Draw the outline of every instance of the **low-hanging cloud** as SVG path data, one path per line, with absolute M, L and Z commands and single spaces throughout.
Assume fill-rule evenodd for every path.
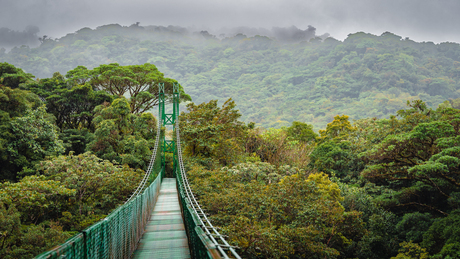
M 346 0 L 226 0 L 217 1 L 201 0 L 190 1 L 182 0 L 157 1 L 143 0 L 78 0 L 0 0 L 0 26 L 21 32 L 28 24 L 40 27 L 40 33 L 56 38 L 84 27 L 96 28 L 101 25 L 115 23 L 129 25 L 139 21 L 142 25 L 152 25 L 193 27 L 199 30 L 217 31 L 221 28 L 247 27 L 252 28 L 264 28 L 273 33 L 274 27 L 285 28 L 295 26 L 304 33 L 308 33 L 309 25 L 315 26 L 317 34 L 321 35 L 327 32 L 333 37 L 342 40 L 350 33 L 362 31 L 379 35 L 387 31 L 419 41 L 451 41 L 460 42 L 460 36 L 458 32 L 460 1 L 456 0 L 433 1 L 429 0 Z
M 39 44 L 39 35 L 38 37 L 39 28 L 36 26 L 28 26 L 22 31 L 17 31 L 9 29 L 4 27 L 0 28 L 0 47 L 11 48 L 15 46 L 26 45 L 31 46 L 35 46 Z
M 258 28 L 242 26 L 233 28 L 224 28 L 217 30 L 211 30 L 212 33 L 219 36 L 221 38 L 228 37 L 232 37 L 240 33 L 248 37 L 252 37 L 257 35 L 262 36 L 266 36 L 271 38 L 275 38 L 282 42 L 295 42 L 308 41 L 316 37 L 323 39 L 327 38 L 330 34 L 316 35 L 316 28 L 309 24 L 305 30 L 295 27 L 297 26 L 281 27 L 272 27 L 271 29 L 263 28 Z

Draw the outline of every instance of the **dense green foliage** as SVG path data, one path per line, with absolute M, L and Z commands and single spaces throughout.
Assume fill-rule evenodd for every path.
M 57 71 L 51 78 L 32 80 L 33 76 L 7 63 L 0 63 L 0 258 L 30 258 L 63 242 L 75 233 L 102 219 L 126 200 L 138 185 L 149 162 L 156 133 L 157 121 L 153 114 L 141 112 L 149 106 L 155 105 L 157 98 L 147 89 L 138 89 L 137 95 L 141 95 L 148 104 L 140 102 L 141 98 L 133 94 L 126 96 L 122 93 L 114 93 L 97 85 L 94 78 L 101 79 L 99 75 L 83 79 L 94 72 L 78 67 L 63 76 Z M 165 80 L 166 96 L 170 98 L 173 80 L 164 78 L 154 65 L 149 64 L 141 66 L 122 66 L 110 64 L 124 71 L 137 71 L 145 78 L 150 78 L 150 88 L 156 87 L 158 92 L 157 80 Z M 134 85 L 134 79 L 126 79 L 124 84 L 118 84 L 129 92 Z M 188 100 L 189 96 L 183 93 L 183 100 Z
M 460 97 L 460 45 L 456 43 L 445 43 L 417 42 L 386 32 L 379 36 L 359 32 L 348 36 L 343 42 L 330 38 L 320 40 L 315 38 L 307 42 L 285 42 L 262 36 L 247 37 L 241 34 L 231 37 L 220 39 L 206 33 L 190 33 L 186 29 L 177 27 L 135 26 L 125 27 L 115 24 L 101 26 L 95 29 L 85 28 L 55 40 L 47 39 L 37 48 L 17 47 L 6 53 L 0 53 L 0 61 L 11 63 L 41 78 L 51 76 L 55 70 L 63 74 L 78 66 L 105 69 L 100 64 L 118 63 L 122 65 L 140 65 L 153 62 L 164 74 L 181 82 L 196 103 L 208 102 L 215 99 L 223 102 L 231 97 L 239 106 L 242 115 L 241 119 L 246 122 L 255 122 L 258 126 L 279 128 L 290 125 L 294 120 L 313 124 L 316 131 L 323 128 L 338 114 L 347 114 L 352 119 L 361 119 L 369 117 L 385 118 L 404 107 L 407 100 L 423 99 L 431 109 L 447 99 Z
M 173 28 L 106 25 L 93 30 L 86 28 L 57 40 L 46 39 L 38 48 L 18 47 L 7 53 L 0 52 L 0 60 L 12 63 L 0 63 L 0 258 L 29 258 L 55 245 L 102 218 L 124 201 L 140 180 L 148 162 L 155 137 L 157 119 L 145 112 L 157 104 L 157 82 L 165 82 L 168 101 L 175 80 L 164 77 L 160 70 L 188 87 L 180 89 L 182 101 L 196 100 L 186 104 L 187 111 L 180 114 L 180 130 L 186 164 L 194 191 L 216 225 L 220 227 L 244 258 L 458 258 L 460 253 L 460 98 L 460 45 L 452 43 L 417 43 L 390 33 L 377 36 L 361 33 L 352 34 L 343 42 L 332 39 L 283 44 L 263 36 L 247 37 L 242 35 L 221 39 L 202 34 L 193 35 Z
M 12 89 L 17 88 L 26 83 L 32 81 L 33 75 L 28 73 L 25 73 L 22 69 L 18 68 L 13 65 L 6 63 L 0 63 L 0 84 L 12 88 Z
M 62 142 L 58 137 L 57 127 L 49 120 L 45 108 L 38 97 L 26 91 L 21 90 L 17 88 L 13 89 L 9 87 L 0 85 L 0 162 L 2 166 L 0 170 L 0 179 L 5 179 L 14 180 L 19 172 L 25 167 L 31 167 L 36 161 L 41 160 L 50 155 L 58 154 L 63 151 L 63 146 Z
M 186 147 L 184 150 L 186 155 L 198 158 L 205 163 L 211 163 L 215 162 L 225 165 L 236 163 L 241 160 L 242 149 L 243 147 L 242 143 L 245 129 L 243 123 L 237 120 L 241 116 L 235 108 L 236 103 L 229 98 L 220 109 L 217 105 L 217 100 L 212 100 L 208 103 L 197 105 L 191 103 L 187 105 L 187 113 L 182 112 L 180 116 L 180 131 L 182 135 L 181 140 L 185 143 Z M 221 151 L 226 149 L 226 153 Z
M 5 230 L 0 237 L 3 241 L 0 252 L 1 258 L 29 258 L 65 241 L 71 234 L 81 230 L 103 218 L 118 205 L 123 203 L 142 178 L 142 171 L 114 165 L 108 161 L 104 161 L 88 153 L 76 156 L 72 155 L 56 157 L 50 160 L 42 161 L 34 167 L 37 175 L 28 176 L 15 183 L 7 182 L 0 185 L 0 209 L 4 211 L 0 219 Z
M 96 128 L 93 141 L 88 144 L 88 150 L 90 150 L 100 157 L 112 161 L 116 161 L 121 164 L 127 164 L 135 168 L 147 169 L 154 144 L 156 131 L 152 130 L 156 127 L 157 122 L 151 113 L 144 113 L 140 116 L 134 114 L 130 112 L 130 108 L 129 101 L 123 97 L 115 99 L 111 105 L 108 104 L 99 106 L 94 110 L 96 114 L 95 122 Z
M 207 158 L 218 162 L 211 164 L 202 163 L 202 154 L 189 152 L 188 167 L 193 187 L 203 205 L 214 221 L 228 235 L 232 243 L 240 247 L 241 254 L 246 258 L 457 258 L 459 252 L 458 213 L 459 205 L 460 177 L 458 171 L 460 124 L 460 110 L 452 108 L 458 100 L 444 102 L 437 110 L 429 109 L 423 101 L 407 102 L 408 107 L 387 119 L 368 118 L 351 123 L 347 115 L 339 115 L 311 140 L 310 125 L 300 125 L 297 121 L 289 127 L 265 130 L 247 126 L 246 130 L 240 132 L 245 150 L 239 150 L 240 163 L 234 159 L 232 164 L 219 163 L 218 157 L 225 149 L 219 153 L 207 153 Z M 199 130 L 203 123 L 191 123 L 183 134 L 185 138 L 192 132 Z M 216 109 L 202 103 L 200 114 L 209 114 Z M 215 139 L 211 146 L 219 146 L 225 139 Z M 184 142 L 187 148 L 194 147 L 192 142 Z M 303 136 L 309 136 L 310 142 L 301 141 Z M 295 150 L 300 151 L 304 156 L 293 154 Z
M 284 167 L 276 170 L 262 163 L 257 165 L 261 170 L 260 174 L 250 174 L 252 165 L 212 172 L 197 170 L 190 170 L 190 177 L 195 182 L 194 189 L 200 194 L 210 213 L 217 214 L 213 219 L 218 224 L 225 227 L 224 231 L 230 235 L 230 239 L 234 241 L 242 250 L 241 256 L 249 258 L 334 258 L 339 254 L 335 247 L 347 246 L 353 238 L 359 239 L 363 235 L 364 227 L 361 232 L 346 224 L 353 223 L 359 225 L 359 214 L 354 212 L 346 213 L 340 203 L 340 192 L 337 184 L 331 182 L 324 174 L 311 174 L 307 180 L 304 173 L 295 168 Z M 347 232 L 352 229 L 352 233 Z
M 87 84 L 79 85 L 69 86 L 68 81 L 59 73 L 55 73 L 52 78 L 42 79 L 22 87 L 38 95 L 46 101 L 47 109 L 48 112 L 54 115 L 56 124 L 60 129 L 77 129 L 82 128 L 95 129 L 92 121 L 94 117 L 93 111 L 96 106 L 106 102 L 111 102 L 113 98 L 110 94 L 103 91 L 94 91 L 91 86 Z

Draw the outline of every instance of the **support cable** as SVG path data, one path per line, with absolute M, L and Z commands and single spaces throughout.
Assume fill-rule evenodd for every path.
M 138 195 L 141 194 L 146 187 L 151 175 L 151 173 L 156 161 L 157 153 L 160 140 L 162 121 L 162 116 L 159 116 L 157 128 L 157 132 L 153 153 L 152 153 L 149 165 L 145 173 L 143 178 L 138 186 L 131 196 L 126 200 L 125 204 L 132 200 L 134 198 Z M 161 113 L 161 106 L 160 108 L 160 115 Z
M 196 199 L 191 189 L 188 179 L 186 175 L 184 166 L 183 164 L 181 148 L 179 126 L 179 118 L 176 113 L 176 141 L 178 156 L 180 173 L 183 184 L 183 188 L 186 194 L 186 198 L 189 202 L 194 212 L 198 217 L 200 221 L 200 226 L 207 235 L 212 241 L 219 251 L 224 258 L 229 258 L 227 254 L 224 250 L 224 248 L 229 250 L 234 257 L 238 259 L 242 259 L 241 258 L 234 249 L 235 247 L 230 245 L 225 239 L 217 230 L 212 224 L 206 215 Z

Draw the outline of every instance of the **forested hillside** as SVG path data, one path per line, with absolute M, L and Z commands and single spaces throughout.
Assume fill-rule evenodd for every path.
M 451 102 L 445 102 L 436 110 L 429 109 L 423 101 L 416 100 L 387 119 L 365 118 L 352 123 L 347 115 L 337 116 L 317 136 L 309 125 L 296 122 L 287 128 L 264 130 L 239 123 L 234 102 L 227 102 L 220 108 L 213 102 L 197 106 L 192 104 L 188 106 L 188 113 L 181 114 L 181 130 L 185 144 L 185 153 L 188 157 L 188 172 L 195 192 L 215 223 L 228 235 L 231 242 L 240 247 L 240 254 L 244 258 L 388 258 L 396 259 L 460 258 L 460 176 L 459 172 L 460 160 L 459 124 L 460 110 L 451 108 Z
M 158 121 L 150 112 L 158 103 L 159 83 L 165 83 L 166 100 L 170 100 L 174 83 L 180 82 L 179 89 L 183 108 L 180 117 L 180 136 L 185 166 L 194 192 L 216 226 L 220 227 L 243 258 L 460 258 L 460 45 L 455 43 L 417 43 L 390 33 L 376 36 L 360 33 L 350 35 L 344 42 L 315 38 L 307 42 L 281 41 L 261 36 L 247 37 L 243 35 L 219 39 L 205 32 L 191 33 L 176 27 L 151 27 L 107 25 L 94 30 L 86 28 L 57 40 L 46 38 L 38 48 L 18 47 L 0 55 L 0 258 L 30 258 L 63 242 L 68 238 L 103 218 L 125 201 L 139 183 L 150 160 Z M 167 154 L 167 173 L 171 174 L 171 154 Z
M 318 37 L 305 41 L 290 41 L 260 36 L 248 37 L 242 34 L 219 38 L 206 32 L 192 33 L 181 27 L 137 26 L 123 27 L 117 24 L 100 26 L 96 29 L 85 28 L 58 39 L 45 39 L 38 48 L 17 47 L 8 52 L 0 52 L 0 61 L 11 63 L 40 78 L 49 77 L 58 70 L 62 74 L 80 65 L 91 69 L 101 64 L 118 63 L 122 65 L 153 63 L 166 75 L 181 82 L 196 103 L 207 102 L 212 99 L 225 100 L 231 97 L 237 102 L 244 122 L 255 122 L 258 126 L 271 127 L 289 126 L 294 120 L 314 124 L 315 131 L 321 129 L 338 114 L 348 114 L 352 120 L 369 117 L 386 118 L 405 106 L 407 100 L 423 99 L 432 109 L 447 99 L 460 97 L 460 45 L 456 43 L 434 44 L 430 42 L 418 43 L 387 32 L 379 36 L 363 33 L 350 34 L 343 42 L 330 38 L 322 39 Z

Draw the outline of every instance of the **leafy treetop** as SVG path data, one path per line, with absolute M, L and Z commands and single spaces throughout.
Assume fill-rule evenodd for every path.
M 120 66 L 116 63 L 105 65 L 101 65 L 91 70 L 81 66 L 69 71 L 66 75 L 69 85 L 79 85 L 88 83 L 92 86 L 94 90 L 103 90 L 111 94 L 119 97 L 124 96 L 130 98 L 130 104 L 131 112 L 136 113 L 142 113 L 147 111 L 157 105 L 159 101 L 159 83 L 165 83 L 165 97 L 168 99 L 172 98 L 173 88 L 173 83 L 178 81 L 164 77 L 163 73 L 159 72 L 155 65 L 148 63 L 141 65 Z M 184 92 L 183 88 L 179 85 L 180 100 L 185 101 L 191 101 L 191 97 Z

